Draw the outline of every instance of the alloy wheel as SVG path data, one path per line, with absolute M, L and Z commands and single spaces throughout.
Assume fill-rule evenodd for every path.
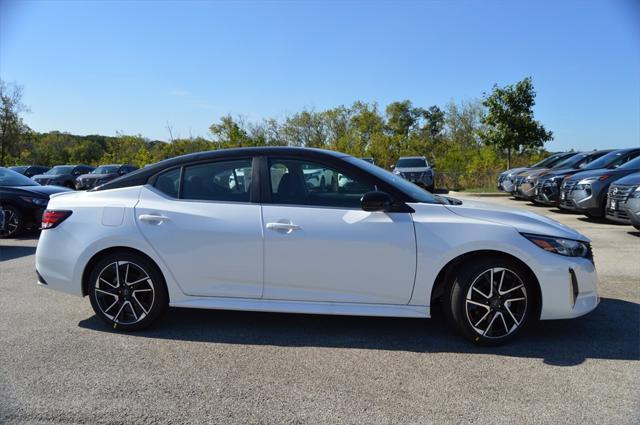
M 102 313 L 116 324 L 130 325 L 142 321 L 150 312 L 154 303 L 155 293 L 155 286 L 149 274 L 140 266 L 130 261 L 117 261 L 109 264 L 101 270 L 95 282 L 94 292 L 95 300 Z
M 6 225 L 6 231 L 2 232 L 2 236 L 13 236 L 18 230 L 20 226 L 19 220 L 20 220 L 19 216 L 11 209 L 6 209 L 4 210 Z
M 493 339 L 504 338 L 518 329 L 523 323 L 527 309 L 528 296 L 525 285 L 519 276 L 513 271 L 506 268 L 496 267 L 481 272 L 474 280 L 467 291 L 465 303 L 465 308 L 467 319 L 474 330 L 483 337 Z

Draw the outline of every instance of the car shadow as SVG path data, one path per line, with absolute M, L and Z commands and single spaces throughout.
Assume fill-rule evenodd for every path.
M 632 231 L 628 232 L 628 234 L 633 236 L 640 237 L 640 231 Z
M 439 353 L 443 352 L 477 354 L 481 355 L 490 354 L 514 357 L 539 358 L 549 365 L 564 366 L 578 365 L 591 358 L 623 360 L 640 360 L 640 304 L 616 299 L 602 299 L 600 306 L 588 316 L 574 320 L 540 321 L 518 338 L 503 346 L 495 347 L 479 347 L 451 333 L 441 319 L 411 319 L 308 315 L 202 310 L 172 308 L 160 323 L 146 330 L 127 334 L 134 337 L 192 341 L 212 343 L 262 345 L 294 347 L 320 347 L 404 351 L 420 353 Z M 117 332 L 93 316 L 79 322 L 80 327 L 102 332 Z
M 5 245 L 4 243 L 0 245 L 0 261 L 6 261 L 28 256 L 35 254 L 36 248 L 35 246 L 23 246 Z

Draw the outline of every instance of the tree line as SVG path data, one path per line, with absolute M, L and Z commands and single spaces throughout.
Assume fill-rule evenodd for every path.
M 504 87 L 494 86 L 492 92 L 479 100 L 423 107 L 406 100 L 394 102 L 381 109 L 378 104 L 357 101 L 348 106 L 341 106 L 319 111 L 305 109 L 281 119 L 272 118 L 251 122 L 240 117 L 224 116 L 210 126 L 208 137 L 174 138 L 169 126 L 169 142 L 148 139 L 140 135 L 118 134 L 114 136 L 92 135 L 81 136 L 57 131 L 42 133 L 33 131 L 23 122 L 22 115 L 27 109 L 22 102 L 22 87 L 0 81 L 0 115 L 0 161 L 3 165 L 26 164 L 52 165 L 70 163 L 94 165 L 109 163 L 129 163 L 139 167 L 175 156 L 200 151 L 249 146 L 300 146 L 336 150 L 360 157 L 372 157 L 378 165 L 389 168 L 400 156 L 425 156 L 435 165 L 443 185 L 450 187 L 487 187 L 495 182 L 495 175 L 509 165 L 521 165 L 537 160 L 546 154 L 543 145 L 553 137 L 533 116 L 535 93 L 531 79 L 526 78 L 518 83 Z

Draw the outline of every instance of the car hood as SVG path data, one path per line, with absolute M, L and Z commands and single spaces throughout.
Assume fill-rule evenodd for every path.
M 631 174 L 633 170 L 606 169 L 600 169 L 585 171 L 576 174 L 571 177 L 571 180 L 581 180 L 592 177 L 597 177 L 605 175 L 610 175 L 615 177 L 619 177 Z
M 515 168 L 509 169 L 501 173 L 503 175 L 516 174 L 524 171 L 529 169 L 529 167 L 518 167 L 520 168 Z
M 542 235 L 585 241 L 590 241 L 587 237 L 555 220 L 526 210 L 507 208 L 492 204 L 474 201 L 464 200 L 461 205 L 446 205 L 446 208 L 458 215 L 465 217 L 514 227 L 518 232 L 531 234 Z
M 55 180 L 62 179 L 66 178 L 70 176 L 69 174 L 53 175 L 41 174 L 36 175 L 32 176 L 32 179 L 44 179 Z
M 640 172 L 635 172 L 616 181 L 616 184 L 627 185 L 631 185 L 640 184 Z
M 541 174 L 549 171 L 551 169 L 545 168 L 537 168 L 535 169 L 526 169 L 523 171 L 517 174 L 517 175 L 526 177 L 531 176 L 535 177 L 540 175 Z
M 38 196 L 43 197 L 48 197 L 53 194 L 58 193 L 65 192 L 69 192 L 73 190 L 65 187 L 57 186 L 9 186 L 8 188 L 18 191 L 22 191 L 27 193 L 31 193 Z
M 87 173 L 89 174 L 84 174 L 79 176 L 78 178 L 85 179 L 93 180 L 100 179 L 112 179 L 116 177 L 118 173 L 100 174 L 95 174 Z
M 399 167 L 394 168 L 400 172 L 424 172 L 430 170 L 430 168 L 428 167 L 406 167 L 408 168 L 400 167 Z

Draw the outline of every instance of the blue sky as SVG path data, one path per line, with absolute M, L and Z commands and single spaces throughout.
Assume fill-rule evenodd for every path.
M 60 130 L 78 134 L 140 134 L 155 139 L 167 140 L 167 122 L 179 136 L 208 136 L 208 126 L 227 113 L 257 120 L 266 117 L 280 118 L 305 107 L 319 110 L 359 100 L 376 101 L 383 107 L 391 101 L 409 99 L 421 107 L 479 98 L 495 84 L 504 85 L 532 75 L 537 92 L 536 115 L 556 136 L 549 149 L 622 147 L 640 145 L 640 6 L 634 0 L 585 1 L 455 1 L 367 2 L 363 1 L 265 2 L 19 2 L 0 1 L 0 78 L 25 86 L 25 101 L 31 109 L 24 119 L 36 131 Z

